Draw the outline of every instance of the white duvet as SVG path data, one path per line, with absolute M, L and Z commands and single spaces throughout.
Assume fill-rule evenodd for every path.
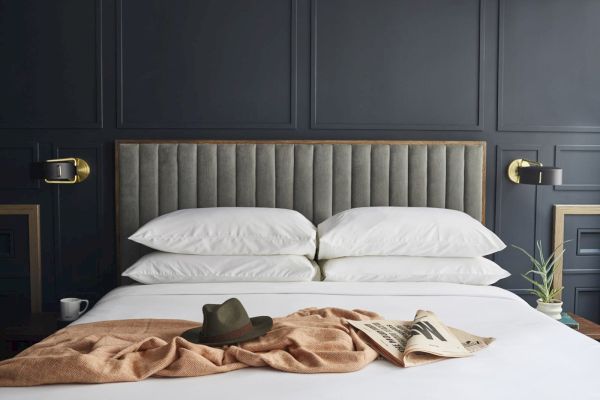
M 94 385 L 59 385 L 28 388 L 0 388 L 0 399 L 86 400 L 177 399 L 372 399 L 376 398 L 445 399 L 600 399 L 600 344 L 537 312 L 515 295 L 500 288 L 438 283 L 326 282 L 303 282 L 299 283 L 249 283 L 171 284 L 121 287 L 110 292 L 76 323 L 135 318 L 165 318 L 201 320 L 203 303 L 219 303 L 234 295 L 241 300 L 251 316 L 260 315 L 282 316 L 307 307 L 335 307 L 372 310 L 389 319 L 412 319 L 417 308 L 431 310 L 446 324 L 483 336 L 492 336 L 497 339 L 490 347 L 468 358 L 450 360 L 418 367 L 402 369 L 380 359 L 358 372 L 342 374 L 322 374 L 306 375 L 285 373 L 262 368 L 253 368 L 217 375 L 193 378 L 153 378 L 141 382 Z

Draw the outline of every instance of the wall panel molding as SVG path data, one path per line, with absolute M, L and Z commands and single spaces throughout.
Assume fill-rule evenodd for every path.
M 289 0 L 291 12 L 289 24 L 290 28 L 290 43 L 289 58 L 290 62 L 289 81 L 290 96 L 289 121 L 285 122 L 212 122 L 208 120 L 204 121 L 171 121 L 167 123 L 154 121 L 134 121 L 128 120 L 125 108 L 125 94 L 124 85 L 126 84 L 124 74 L 124 41 L 123 0 L 116 0 L 116 32 L 117 42 L 116 47 L 117 93 L 116 97 L 117 117 L 117 127 L 124 129 L 132 128 L 169 129 L 202 128 L 229 129 L 297 129 L 297 85 L 298 63 L 297 59 L 298 45 L 297 31 L 298 27 L 298 21 L 297 0 Z
M 576 256 L 582 256 L 587 257 L 600 255 L 600 247 L 599 243 L 600 235 L 600 228 L 577 228 L 576 251 Z M 586 241 L 588 247 L 582 247 Z
M 553 190 L 562 191 L 600 191 L 600 145 L 555 145 L 555 166 L 559 167 L 564 169 L 563 174 L 563 184 L 559 186 L 555 186 Z M 578 178 L 596 178 L 597 182 L 585 183 L 568 183 L 569 176 L 573 172 L 569 171 L 588 171 L 584 174 L 576 173 Z M 580 155 L 586 153 L 597 153 L 597 159 L 591 161 L 588 165 L 584 164 L 586 160 L 582 159 Z M 568 163 L 565 153 L 576 153 L 571 160 L 571 164 Z M 578 163 L 577 168 L 569 168 L 573 162 Z
M 535 241 L 539 234 L 539 223 L 538 190 L 537 186 L 527 185 L 517 185 L 510 182 L 506 175 L 507 166 L 513 159 L 522 158 L 538 160 L 542 149 L 537 146 L 516 145 L 512 146 L 500 146 L 496 148 L 495 210 L 494 229 L 497 235 L 508 245 L 507 249 L 493 255 L 493 260 L 503 266 L 508 266 L 513 276 L 500 281 L 500 285 L 512 291 L 529 290 L 520 286 L 528 283 L 518 275 L 530 269 L 525 257 L 509 246 L 515 244 L 531 252 L 535 250 Z M 516 225 L 512 223 L 506 224 L 509 219 L 504 213 L 511 215 L 510 221 L 520 221 Z M 516 207 L 507 210 L 508 207 Z
M 582 308 L 582 304 L 581 297 L 586 294 L 593 293 L 598 293 L 598 299 L 600 302 L 600 287 L 580 287 L 576 286 L 574 292 L 574 313 L 585 317 L 594 320 L 598 320 L 593 317 L 588 315 Z M 594 309 L 599 317 L 600 316 L 600 312 L 598 308 Z
M 507 81 L 505 74 L 506 70 L 505 66 L 506 56 L 506 16 L 507 4 L 512 0 L 499 0 L 498 7 L 498 70 L 497 105 L 497 130 L 507 132 L 600 132 L 600 124 L 593 124 L 589 125 L 585 124 L 561 123 L 555 124 L 538 121 L 530 121 L 526 123 L 520 122 L 510 122 L 507 117 L 505 104 L 506 100 L 505 84 Z M 547 63 L 552 63 L 552 60 L 557 61 L 570 58 L 568 54 L 555 54 L 551 57 L 543 55 L 539 48 L 531 50 L 537 54 L 538 59 L 547 59 Z M 575 7 L 584 5 L 566 0 L 567 7 Z M 537 2 L 543 7 L 549 7 L 557 4 L 544 4 L 544 2 Z M 518 4 L 533 6 L 534 2 L 521 2 Z M 545 97 L 551 98 L 554 93 L 546 91 Z M 565 97 L 567 94 L 567 89 L 563 87 L 561 91 Z M 594 49 L 587 48 L 587 53 L 594 54 Z M 580 60 L 569 60 L 570 64 L 576 63 Z M 550 36 L 547 40 L 551 42 L 556 38 Z M 583 13 L 590 13 L 589 6 Z M 528 17 L 523 15 L 520 19 L 525 19 Z M 545 25 L 552 26 L 551 21 Z M 529 36 L 536 35 L 530 31 Z M 531 22 L 528 27 L 535 26 Z M 526 91 L 527 88 L 522 87 L 521 90 Z M 581 38 L 582 41 L 590 38 Z M 557 32 L 559 36 L 563 32 Z M 539 102 L 544 100 L 540 97 Z M 589 64 L 593 61 L 587 60 Z M 578 46 L 571 46 L 572 49 Z M 572 119 L 576 120 L 578 118 L 574 117 Z M 592 13 L 589 17 L 593 17 Z M 552 24 L 557 25 L 553 21 Z M 556 29 L 560 30 L 560 26 Z M 589 68 L 593 68 L 591 64 Z M 594 92 L 591 96 L 595 96 Z
M 359 129 L 380 130 L 421 130 L 444 131 L 482 131 L 484 122 L 484 79 L 485 39 L 485 5 L 488 0 L 479 0 L 478 5 L 478 58 L 477 105 L 476 103 L 477 113 L 476 121 L 472 124 L 454 124 L 450 123 L 438 124 L 415 124 L 398 122 L 390 123 L 350 123 L 342 121 L 334 122 L 321 122 L 319 118 L 318 89 L 318 56 L 317 52 L 318 38 L 318 6 L 319 0 L 311 0 L 311 92 L 310 99 L 311 129 L 347 130 Z
M 18 145 L 0 145 L 0 175 L 2 175 L 2 179 L 0 179 L 0 190 L 40 189 L 40 180 L 33 178 L 31 173 L 32 164 L 39 161 L 39 142 L 31 142 L 33 143 Z
M 103 187 L 103 165 L 104 153 L 102 144 L 55 145 L 54 156 L 58 158 L 74 156 L 85 159 L 91 167 L 91 173 L 87 180 L 75 185 L 54 185 L 53 197 L 55 222 L 54 227 L 54 241 L 56 268 L 56 274 L 62 278 L 57 283 L 59 296 L 83 295 L 89 292 L 89 288 L 95 286 L 101 289 L 98 283 L 102 281 L 102 273 L 103 251 L 96 243 L 102 243 L 105 221 L 105 201 Z M 71 251 L 73 243 L 77 243 L 77 251 Z M 103 293 L 95 293 L 97 297 Z
M 568 269 L 563 269 L 563 275 L 596 275 L 600 274 L 600 269 L 577 268 L 566 268 Z
M 58 122 L 26 121 L 0 121 L 0 129 L 72 129 L 103 128 L 103 69 L 102 65 L 103 61 L 103 18 L 102 14 L 103 0 L 88 0 L 94 2 L 95 24 L 95 60 L 94 64 L 95 68 L 95 103 L 94 107 L 95 119 L 88 121 L 70 121 L 66 120 Z M 57 79 L 62 79 L 58 76 Z

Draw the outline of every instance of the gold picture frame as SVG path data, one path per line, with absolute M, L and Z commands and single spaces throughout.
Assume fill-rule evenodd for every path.
M 564 240 L 564 223 L 566 215 L 600 215 L 600 204 L 587 204 L 577 205 L 555 204 L 554 207 L 554 223 L 553 246 L 557 252 L 562 252 Z M 558 288 L 563 286 L 563 258 L 561 257 L 555 264 L 553 275 L 553 287 Z M 556 295 L 557 299 L 561 300 L 561 295 L 560 293 Z
M 42 311 L 42 291 L 40 234 L 40 208 L 38 204 L 13 204 L 9 205 L 0 205 L 0 215 L 26 215 L 28 219 L 29 255 L 31 313 L 38 313 Z

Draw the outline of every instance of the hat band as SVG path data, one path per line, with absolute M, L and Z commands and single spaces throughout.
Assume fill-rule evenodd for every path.
M 202 336 L 201 338 L 204 343 L 212 343 L 232 340 L 236 338 L 240 337 L 252 331 L 253 326 L 250 321 L 248 324 L 237 329 L 231 331 L 225 334 L 210 336 Z

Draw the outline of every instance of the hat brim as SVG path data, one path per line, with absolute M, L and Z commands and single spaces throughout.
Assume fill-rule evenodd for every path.
M 273 322 L 272 318 L 267 316 L 257 316 L 249 319 L 253 327 L 251 331 L 243 335 L 233 339 L 225 341 L 208 343 L 204 341 L 204 337 L 202 334 L 202 327 L 193 328 L 183 332 L 180 336 L 190 342 L 197 344 L 204 344 L 210 346 L 217 347 L 226 345 L 239 343 L 251 340 L 263 335 L 269 331 L 272 328 Z

